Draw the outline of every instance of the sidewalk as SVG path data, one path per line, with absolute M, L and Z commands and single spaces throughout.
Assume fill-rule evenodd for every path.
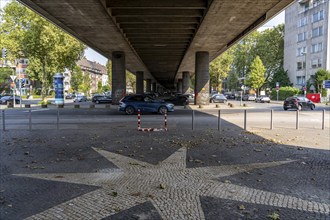
M 96 124 L 85 130 L 62 130 L 50 132 L 46 130 L 27 131 L 17 130 L 2 132 L 1 151 L 0 219 L 8 220 L 19 219 L 179 219 L 269 219 L 277 217 L 281 219 L 329 219 L 330 203 L 329 189 L 330 177 L 329 173 L 330 151 L 297 147 L 294 140 L 289 145 L 265 139 L 254 133 L 237 128 L 219 132 L 215 130 L 201 130 L 177 129 L 166 132 L 142 132 L 120 124 L 115 123 L 106 125 Z

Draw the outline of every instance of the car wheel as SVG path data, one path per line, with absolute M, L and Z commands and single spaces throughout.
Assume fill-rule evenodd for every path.
M 286 112 L 288 109 L 289 108 L 283 107 L 283 108 Z
M 311 105 L 311 110 L 314 110 L 315 109 L 315 105 Z
M 168 110 L 166 106 L 161 106 L 160 108 L 159 106 L 158 112 L 161 114 L 165 114 Z
M 97 100 L 97 101 L 94 102 L 97 104 L 101 103 Z
M 128 106 L 125 108 L 125 112 L 128 116 L 129 115 L 133 114 L 135 110 L 134 109 L 132 106 Z
M 298 105 L 298 110 L 301 111 L 302 110 L 302 106 L 300 105 Z

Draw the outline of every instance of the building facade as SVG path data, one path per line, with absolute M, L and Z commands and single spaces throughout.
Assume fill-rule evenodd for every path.
M 330 66 L 329 47 L 329 0 L 298 0 L 285 10 L 285 26 L 284 49 L 284 69 L 288 71 L 288 75 L 293 86 L 305 90 L 312 90 L 316 89 L 310 84 L 314 82 L 315 74 L 319 69 L 324 69 L 329 70 Z

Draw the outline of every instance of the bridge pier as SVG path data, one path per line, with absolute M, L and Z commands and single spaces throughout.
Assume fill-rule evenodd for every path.
M 178 93 L 182 93 L 182 86 L 183 82 L 182 79 L 178 79 L 177 86 L 177 91 Z
M 157 89 L 156 82 L 153 82 L 152 85 L 152 92 L 157 92 Z
M 119 104 L 119 102 L 126 94 L 126 72 L 125 53 L 122 51 L 114 51 L 112 54 L 112 103 L 115 104 Z
M 142 71 L 137 71 L 136 74 L 136 94 L 143 94 L 144 92 L 144 72 Z
M 204 51 L 199 51 L 201 52 L 196 52 L 195 69 L 195 101 L 194 105 L 208 105 L 209 103 L 209 82 L 210 78 L 209 69 L 209 53 Z
M 190 73 L 188 72 L 183 72 L 182 75 L 182 93 L 184 94 L 189 93 L 190 81 Z
M 150 93 L 151 91 L 151 79 L 146 79 L 146 92 Z

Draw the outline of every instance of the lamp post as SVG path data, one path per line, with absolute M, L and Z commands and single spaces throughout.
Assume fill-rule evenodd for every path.
M 304 55 L 305 60 L 304 58 L 305 63 L 304 61 L 305 65 L 305 77 L 303 91 L 304 89 L 304 95 L 306 98 L 307 83 L 307 65 L 306 61 L 307 53 L 305 52 L 300 53 L 303 55 Z

